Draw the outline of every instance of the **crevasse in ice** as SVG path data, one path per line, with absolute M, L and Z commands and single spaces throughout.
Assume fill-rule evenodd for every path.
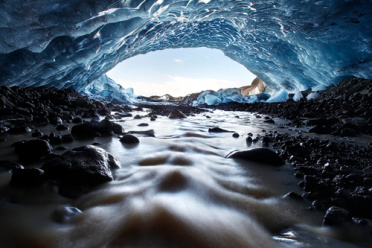
M 214 0 L 112 0 L 88 1 L 72 0 L 68 1 L 56 0 L 34 1 L 12 0 L 0 1 L 0 85 L 41 86 L 54 86 L 58 88 L 70 88 L 81 89 L 99 78 L 121 61 L 136 55 L 169 48 L 194 47 L 205 47 L 219 49 L 227 56 L 243 65 L 274 89 L 278 90 L 284 88 L 289 91 L 297 91 L 320 85 L 329 85 L 337 82 L 342 78 L 350 76 L 372 78 L 372 32 L 370 26 L 372 22 L 372 2 L 368 0 L 250 0 L 232 0 L 228 1 Z

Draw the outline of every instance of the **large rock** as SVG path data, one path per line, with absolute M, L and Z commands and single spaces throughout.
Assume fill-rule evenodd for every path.
M 114 134 L 122 134 L 124 130 L 123 130 L 122 126 L 116 123 L 112 122 L 108 120 L 103 120 L 100 122 L 94 121 L 88 122 L 81 124 L 75 125 L 71 130 L 71 134 L 75 137 L 79 139 L 91 139 L 97 136 L 106 136 Z
M 45 182 L 44 173 L 44 171 L 40 169 L 35 168 L 32 168 L 28 169 L 14 169 L 12 172 L 12 176 L 9 184 L 14 187 L 24 188 L 40 186 L 41 185 Z
M 266 83 L 257 77 L 252 81 L 251 85 L 247 86 L 240 87 L 241 91 L 241 93 L 243 96 L 254 95 L 259 94 L 265 91 L 267 87 Z
M 333 206 L 326 211 L 326 212 L 325 216 L 323 220 L 323 225 L 327 226 L 331 226 L 340 225 L 348 221 L 351 221 L 351 217 L 349 213 L 350 212 L 345 209 L 339 207 Z
M 271 150 L 266 148 L 254 148 L 254 149 L 242 151 L 233 151 L 225 157 L 230 158 L 239 159 L 251 161 L 265 164 L 278 166 L 283 165 L 286 163 L 280 158 L 278 154 Z
M 48 142 L 44 140 L 38 139 L 34 140 L 16 142 L 14 145 L 15 149 L 15 153 L 18 155 L 20 160 L 26 162 L 31 162 L 39 160 L 46 156 L 50 154 L 52 150 L 52 148 Z
M 101 148 L 89 145 L 70 150 L 59 156 L 57 156 L 43 165 L 41 169 L 44 170 L 46 178 L 58 182 L 59 186 L 59 193 L 67 197 L 76 197 L 84 193 L 93 187 L 100 184 L 113 180 L 111 169 L 120 168 L 120 163 L 110 154 Z

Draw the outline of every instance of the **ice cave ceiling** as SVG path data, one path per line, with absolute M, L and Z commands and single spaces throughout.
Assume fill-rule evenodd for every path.
M 367 78 L 372 78 L 372 0 L 233 0 L 229 1 L 221 0 L 92 0 L 1 0 L 0 5 L 0 85 L 41 86 L 70 87 L 79 88 L 98 78 L 124 59 L 152 51 L 171 48 L 204 47 L 220 49 L 229 57 L 243 65 L 274 88 L 303 89 L 321 84 L 327 85 L 338 82 L 342 78 L 352 76 Z

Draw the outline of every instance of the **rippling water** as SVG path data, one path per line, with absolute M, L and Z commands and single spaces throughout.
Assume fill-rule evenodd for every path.
M 302 192 L 290 166 L 276 167 L 224 158 L 232 150 L 243 150 L 248 148 L 245 139 L 250 132 L 255 136 L 264 129 L 273 130 L 273 125 L 265 123 L 251 114 L 215 111 L 208 119 L 203 113 L 183 120 L 171 120 L 165 117 L 160 117 L 154 122 L 150 122 L 148 118 L 137 120 L 126 118 L 118 121 L 128 131 L 137 131 L 153 129 L 156 137 L 149 137 L 139 134 L 140 144 L 133 146 L 122 145 L 118 137 L 102 138 L 68 144 L 68 149 L 97 142 L 121 162 L 122 168 L 114 172 L 115 180 L 94 189 L 89 193 L 74 200 L 64 198 L 55 193 L 56 189 L 46 186 L 34 189 L 20 190 L 7 187 L 11 174 L 1 174 L 0 229 L 0 237 L 1 247 L 175 247 L 355 247 L 353 244 L 341 241 L 341 237 L 335 230 L 320 228 L 322 218 L 319 213 L 308 211 L 306 202 L 301 204 L 284 199 L 283 195 L 291 191 Z M 1 156 L 16 159 L 10 144 L 25 136 L 9 136 L 9 142 L 1 142 Z M 233 139 L 232 133 L 209 133 L 208 128 L 217 126 L 237 132 L 242 136 Z M 146 122 L 149 127 L 138 127 L 137 124 Z M 43 133 L 47 133 L 53 129 L 47 126 Z

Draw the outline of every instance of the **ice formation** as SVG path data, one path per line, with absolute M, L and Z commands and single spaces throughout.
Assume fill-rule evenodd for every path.
M 293 97 L 294 102 L 295 101 L 299 101 L 303 98 L 303 94 L 299 91 L 295 93 Z
M 345 77 L 354 76 L 365 78 L 372 78 L 372 34 L 370 26 L 372 22 L 372 2 L 368 0 L 253 0 L 249 1 L 241 0 L 222 1 L 218 0 L 103 0 L 99 1 L 61 0 L 29 1 L 17 0 L 5 0 L 0 2 L 0 85 L 41 86 L 54 86 L 58 88 L 83 88 L 99 78 L 121 61 L 136 55 L 162 49 L 188 47 L 205 47 L 219 49 L 227 56 L 243 65 L 274 89 L 284 88 L 290 91 L 302 90 L 319 85 L 330 85 Z
M 197 106 L 202 104 L 213 105 L 217 105 L 221 103 L 237 102 L 238 103 L 252 103 L 260 101 L 258 98 L 259 95 L 257 95 L 243 96 L 241 93 L 241 89 L 237 88 L 231 88 L 227 89 L 221 89 L 216 92 L 217 91 L 210 90 L 204 91 L 200 93 L 196 101 L 193 102 L 193 106 Z M 263 94 L 265 95 L 259 97 L 261 97 L 261 99 L 265 98 L 266 94 Z M 268 98 L 264 99 L 265 100 Z
M 313 98 L 313 100 L 319 97 L 319 93 L 317 92 L 312 92 L 305 98 L 308 100 L 312 100 Z
M 284 89 L 281 89 L 281 90 L 272 95 L 266 102 L 272 103 L 277 102 L 284 102 L 288 100 L 289 98 L 288 92 Z
M 82 94 L 87 95 L 94 98 L 102 100 L 106 100 L 110 101 L 114 103 L 131 104 L 137 101 L 136 97 L 132 88 L 125 89 L 110 78 L 105 74 L 98 79 L 83 87 L 76 88 L 78 92 Z

